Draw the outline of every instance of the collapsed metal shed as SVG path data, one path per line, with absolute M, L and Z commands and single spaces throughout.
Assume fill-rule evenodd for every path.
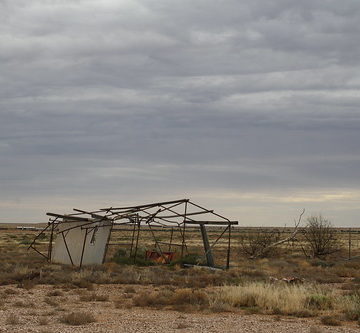
M 199 205 L 187 199 L 176 200 L 131 206 L 102 208 L 94 211 L 86 211 L 78 209 L 73 209 L 74 213 L 66 214 L 47 213 L 50 218 L 46 227 L 37 235 L 29 246 L 43 256 L 50 262 L 80 266 L 92 264 L 100 264 L 104 262 L 109 246 L 122 245 L 110 243 L 112 233 L 125 225 L 131 233 L 130 241 L 127 245 L 129 249 L 129 257 L 136 258 L 139 245 L 140 233 L 145 231 L 150 233 L 154 241 L 155 251 L 150 251 L 147 258 L 158 257 L 164 263 L 170 263 L 172 256 L 170 250 L 175 248 L 181 259 L 188 252 L 188 243 L 192 239 L 187 239 L 186 234 L 187 228 L 197 227 L 200 231 L 203 244 L 203 253 L 207 266 L 214 267 L 215 263 L 213 253 L 213 249 L 219 240 L 226 237 L 227 242 L 226 261 L 226 267 L 229 268 L 230 262 L 231 238 L 231 230 L 233 225 L 237 225 L 239 221 L 232 221 L 225 217 Z M 43 233 L 49 233 L 49 240 L 46 253 L 39 251 L 36 242 Z M 166 242 L 160 241 L 156 233 L 158 228 L 171 230 L 170 239 Z M 216 226 L 221 232 L 213 242 L 209 241 L 207 230 L 212 226 Z M 175 230 L 180 236 L 179 241 L 175 244 L 173 237 Z

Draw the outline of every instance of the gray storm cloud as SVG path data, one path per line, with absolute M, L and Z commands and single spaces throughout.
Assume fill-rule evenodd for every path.
M 360 184 L 360 93 L 359 37 L 360 5 L 359 1 L 214 1 L 73 1 L 0 1 L 0 222 L 26 222 L 44 220 L 44 210 L 68 211 L 75 206 L 90 208 L 179 197 L 191 197 L 249 225 L 283 225 L 304 207 L 311 213 L 321 212 L 338 225 L 356 225 L 359 214 Z

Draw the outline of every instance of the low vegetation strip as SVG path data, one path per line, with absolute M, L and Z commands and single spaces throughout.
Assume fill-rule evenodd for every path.
M 254 313 L 284 315 L 300 317 L 331 316 L 339 322 L 343 320 L 359 321 L 360 317 L 360 296 L 359 292 L 340 294 L 328 288 L 314 284 L 289 285 L 284 282 L 280 282 L 274 284 L 266 282 L 247 282 L 240 285 L 234 286 L 224 286 L 215 288 L 199 289 L 190 288 L 178 289 L 169 289 L 169 288 L 148 293 L 143 292 L 134 296 L 132 300 L 132 306 L 163 308 L 178 310 L 205 311 L 219 312 L 230 311 L 245 310 Z M 323 320 L 329 323 L 329 320 Z
M 261 312 L 274 314 L 297 315 L 311 316 L 316 314 L 318 310 L 328 310 L 333 308 L 334 296 L 323 288 L 316 287 L 312 285 L 290 285 L 283 283 L 275 284 L 256 282 L 251 282 L 237 286 L 224 286 L 214 296 L 217 303 L 222 302 L 236 308 L 256 308 Z

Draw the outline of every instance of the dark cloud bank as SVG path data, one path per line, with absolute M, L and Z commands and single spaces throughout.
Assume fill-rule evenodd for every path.
M 360 64 L 360 1 L 297 1 L 160 1 L 95 1 L 13 0 L 0 2 L 0 222 L 43 221 L 46 209 L 64 213 L 75 206 L 87 208 L 188 197 L 241 221 L 244 225 L 288 225 L 304 206 L 309 214 L 321 212 L 338 225 L 357 225 L 360 213 Z

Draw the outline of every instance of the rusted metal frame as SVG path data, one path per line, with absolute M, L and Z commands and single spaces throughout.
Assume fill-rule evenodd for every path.
M 231 224 L 228 224 L 228 225 L 218 237 L 212 245 L 209 245 L 208 242 L 208 238 L 206 241 L 207 235 L 207 233 L 204 225 L 202 224 L 200 224 L 200 228 L 202 235 L 205 249 L 205 253 L 204 256 L 206 257 L 208 265 L 210 266 L 213 267 L 214 265 L 213 257 L 212 254 L 212 250 L 219 240 L 220 240 L 227 230 L 231 228 Z
M 231 226 L 229 223 L 228 230 L 229 228 L 228 237 L 228 241 L 227 258 L 226 269 L 229 269 L 230 267 L 230 259 L 231 243 Z
M 145 208 L 136 210 L 137 209 L 132 209 L 131 211 L 119 212 L 112 212 L 112 215 L 117 215 L 114 219 L 116 220 L 126 218 L 140 212 L 145 211 L 150 208 L 146 207 Z
M 184 203 L 184 202 L 179 202 L 175 204 L 170 206 L 171 207 L 167 207 L 164 205 L 159 205 L 161 206 L 158 206 L 162 208 L 160 212 L 159 213 L 159 214 L 166 211 L 173 212 L 176 216 L 174 217 L 181 217 L 182 214 L 177 212 L 174 210 L 172 209 L 174 208 L 183 204 L 184 204 Z M 185 205 L 186 203 L 185 201 L 185 203 Z
M 42 253 L 34 247 L 33 246 L 28 246 L 30 247 L 28 249 L 32 248 L 34 250 L 39 254 L 48 260 L 50 259 L 46 256 L 46 255 Z
M 65 246 L 66 249 L 72 265 L 73 267 L 74 265 L 71 254 L 68 247 L 66 240 L 66 238 L 64 234 L 64 232 L 61 232 Z
M 210 213 L 221 218 L 227 221 L 231 221 L 229 219 L 221 215 L 214 212 Z M 201 206 L 190 201 L 189 202 L 189 203 L 196 207 L 200 208 L 201 209 L 207 210 L 207 209 Z
M 136 262 L 136 258 L 137 254 L 138 246 L 140 231 L 141 227 L 141 223 L 139 217 L 137 217 L 137 235 L 135 245 L 134 259 L 134 263 Z
M 210 246 L 209 242 L 206 228 L 204 225 L 200 224 L 200 229 L 203 241 L 203 243 L 205 251 L 205 255 L 208 267 L 214 267 L 214 261 L 212 253 L 212 249 Z
M 156 217 L 157 220 L 159 220 L 169 223 L 174 224 L 178 224 L 178 222 L 176 221 L 165 219 L 161 217 Z
M 38 235 L 36 235 L 32 242 L 29 246 L 28 249 L 33 248 L 34 248 L 33 246 L 38 238 L 40 237 L 40 235 L 44 233 L 49 227 L 52 223 L 50 225 L 50 223 L 42 230 L 41 231 Z
M 165 261 L 168 265 L 169 262 L 165 255 L 164 255 L 160 245 L 159 244 L 153 231 L 151 228 L 151 220 L 154 219 L 154 218 L 159 211 L 157 211 L 157 212 L 153 214 L 153 216 L 149 218 L 146 222 L 146 225 L 147 223 L 154 239 L 155 243 L 159 250 L 161 256 Z
M 54 227 L 54 223 L 52 223 L 51 233 L 50 236 L 48 248 L 48 260 L 50 263 L 51 259 L 52 253 L 52 249 L 53 243 L 52 245 L 53 239 Z
M 91 228 L 86 228 L 85 231 L 83 246 L 82 248 L 80 262 L 80 268 L 81 268 L 84 257 L 85 248 L 86 244 L 86 240 L 88 233 L 92 232 L 91 231 L 87 230 Z M 108 218 L 103 218 L 98 221 L 93 221 L 92 223 L 88 223 L 86 224 L 91 224 L 95 223 L 102 222 L 105 220 L 108 220 Z M 79 226 L 81 227 L 85 226 L 83 225 Z M 103 259 L 104 261 L 104 258 Z
M 183 234 L 182 226 L 179 222 L 178 227 L 178 229 L 180 233 L 180 235 L 183 241 L 183 239 L 185 239 L 185 243 L 182 242 L 184 250 L 186 250 L 186 252 L 188 252 L 188 248 L 186 243 L 185 234 L 184 232 Z
M 135 238 L 136 227 L 136 223 L 134 220 L 133 225 L 133 229 L 131 241 L 130 253 L 130 257 L 131 257 L 133 249 L 134 241 L 135 241 L 134 237 Z
M 159 220 L 169 223 L 178 225 L 179 223 L 178 221 L 170 220 L 160 217 L 156 217 L 157 220 Z
M 228 229 L 230 225 L 228 225 L 223 231 L 220 235 L 211 246 L 212 249 L 222 237 Z
M 185 223 L 188 224 L 208 225 L 230 225 L 238 225 L 238 221 L 190 221 L 186 220 Z
M 165 211 L 171 211 L 175 213 L 176 214 L 180 214 L 175 211 L 171 210 L 171 208 L 173 208 L 183 203 L 181 202 L 176 204 L 175 204 L 169 207 L 164 206 L 162 205 L 149 208 L 144 209 L 141 211 L 147 214 L 147 216 L 142 217 L 145 219 L 153 215 L 155 213 L 151 212 L 146 211 L 151 208 L 160 207 L 157 211 L 156 214 L 156 219 L 161 219 L 161 217 L 157 215 Z
M 76 221 L 90 221 L 90 219 L 85 217 L 74 216 L 70 215 L 65 215 L 61 214 L 51 213 L 47 212 L 46 215 L 55 217 L 64 219 L 69 220 L 71 220 L 67 222 Z
M 183 223 L 183 226 L 182 231 L 179 227 L 180 232 L 182 232 L 182 240 L 181 255 L 181 259 L 183 259 L 185 246 L 186 243 L 185 240 L 186 225 L 187 224 Z M 187 218 L 187 212 L 188 202 L 186 202 L 184 208 L 184 223 Z
M 100 220 L 96 222 L 101 223 L 105 221 L 110 222 L 110 225 L 105 224 L 99 226 L 99 225 L 96 226 L 91 229 L 95 230 L 101 227 L 108 227 L 110 226 L 110 228 L 105 246 L 102 261 L 103 264 L 105 261 L 108 248 L 109 240 L 110 242 L 111 234 L 112 230 L 114 221 L 106 216 L 109 212 L 109 211 L 110 210 L 106 211 L 105 216 L 98 215 L 95 217 L 100 218 Z M 86 231 L 86 235 L 87 237 L 87 233 L 92 232 L 87 230 Z M 82 257 L 80 266 L 81 268 L 82 262 Z M 85 236 L 85 240 L 86 242 L 86 238 Z M 83 227 L 82 225 L 81 228 Z M 84 247 L 83 250 L 84 252 Z M 82 255 L 83 257 L 83 252 Z
M 172 243 L 162 242 L 158 242 L 159 244 L 168 245 L 180 247 L 182 246 L 182 244 Z
M 51 261 L 51 251 L 49 256 L 49 252 L 50 246 L 52 247 L 52 243 L 49 243 L 53 240 L 52 239 L 49 241 L 48 246 L 48 254 L 47 256 L 39 251 L 40 250 L 36 249 L 35 244 L 36 241 L 40 236 L 42 234 L 50 227 L 51 224 L 52 228 L 52 232 L 51 235 L 53 234 L 53 230 L 55 223 L 56 225 L 57 218 L 53 221 L 49 222 L 47 226 L 37 235 L 36 236 L 30 245 L 29 244 L 28 250 L 31 248 L 44 257 L 47 261 Z
M 157 216 L 157 218 L 170 218 L 183 217 L 186 215 L 184 214 L 178 214 L 178 215 L 162 216 Z M 187 213 L 186 216 L 193 215 L 200 215 L 210 213 L 214 211 L 203 212 L 199 212 L 201 211 L 197 212 Z
M 188 199 L 178 199 L 180 200 L 175 200 L 162 202 L 158 202 L 154 203 L 146 204 L 141 205 L 124 207 L 112 208 L 112 210 L 129 209 L 134 209 L 146 207 L 151 208 L 156 207 L 162 205 L 170 204 L 180 202 L 185 202 L 190 200 Z M 108 208 L 104 208 L 103 210 L 108 210 Z
M 169 225 L 163 223 L 158 221 L 159 220 L 157 220 L 152 223 L 160 226 L 163 228 L 169 228 Z
M 89 233 L 87 229 L 85 229 L 85 233 L 84 238 L 82 250 L 80 261 L 79 267 L 81 268 L 82 266 L 83 258 L 85 250 L 87 237 L 88 233 Z
M 140 220 L 141 223 L 143 221 L 141 220 L 146 220 L 151 216 L 154 214 L 151 212 L 149 212 L 146 210 L 150 208 L 145 208 L 140 210 L 146 214 L 147 215 L 143 216 L 140 216 L 139 213 L 141 211 L 138 211 L 136 212 L 137 216 Z M 113 218 L 114 220 L 129 219 L 133 216 L 135 215 L 134 212 L 130 215 L 123 215 L 125 216 L 120 215 Z
M 169 247 L 168 251 L 171 251 L 172 242 L 173 236 L 173 232 L 174 232 L 173 228 L 171 228 L 171 232 L 170 236 Z
M 77 211 L 82 213 L 91 215 L 92 218 L 109 219 L 108 218 L 105 214 L 105 216 L 96 214 L 95 212 L 93 213 L 94 212 L 89 212 L 82 210 L 74 208 L 72 209 L 75 211 Z
M 113 228 L 113 220 L 112 223 L 111 223 L 109 232 L 107 240 L 105 247 L 104 252 L 102 263 L 104 263 L 106 258 L 107 253 L 109 244 L 110 241 Z
M 175 214 L 177 214 L 177 212 L 169 208 L 166 209 Z M 186 202 L 184 206 L 184 210 L 185 212 L 187 208 L 185 207 L 187 207 L 187 203 Z M 195 221 L 197 220 L 191 219 L 193 218 L 188 218 L 188 220 L 196 222 Z M 187 218 L 183 219 L 186 220 L 186 219 Z
M 158 240 L 157 240 L 155 235 L 151 228 L 151 224 L 149 222 L 148 225 L 154 239 L 156 245 L 159 250 L 161 256 L 165 261 L 168 264 L 169 263 L 168 258 L 167 259 L 165 255 L 164 255 L 160 245 L 159 244 Z
M 91 225 L 95 223 L 102 222 L 101 220 L 97 220 L 90 222 L 82 224 L 83 225 L 78 225 L 70 227 L 64 230 L 61 231 L 69 231 L 73 229 L 79 228 L 86 229 L 82 227 L 85 227 L 83 226 Z M 67 223 L 69 221 L 63 221 L 63 223 Z M 83 219 L 82 221 L 84 221 Z
M 121 225 L 132 225 L 133 223 L 128 221 L 124 222 L 115 222 L 114 220 L 114 226 Z

